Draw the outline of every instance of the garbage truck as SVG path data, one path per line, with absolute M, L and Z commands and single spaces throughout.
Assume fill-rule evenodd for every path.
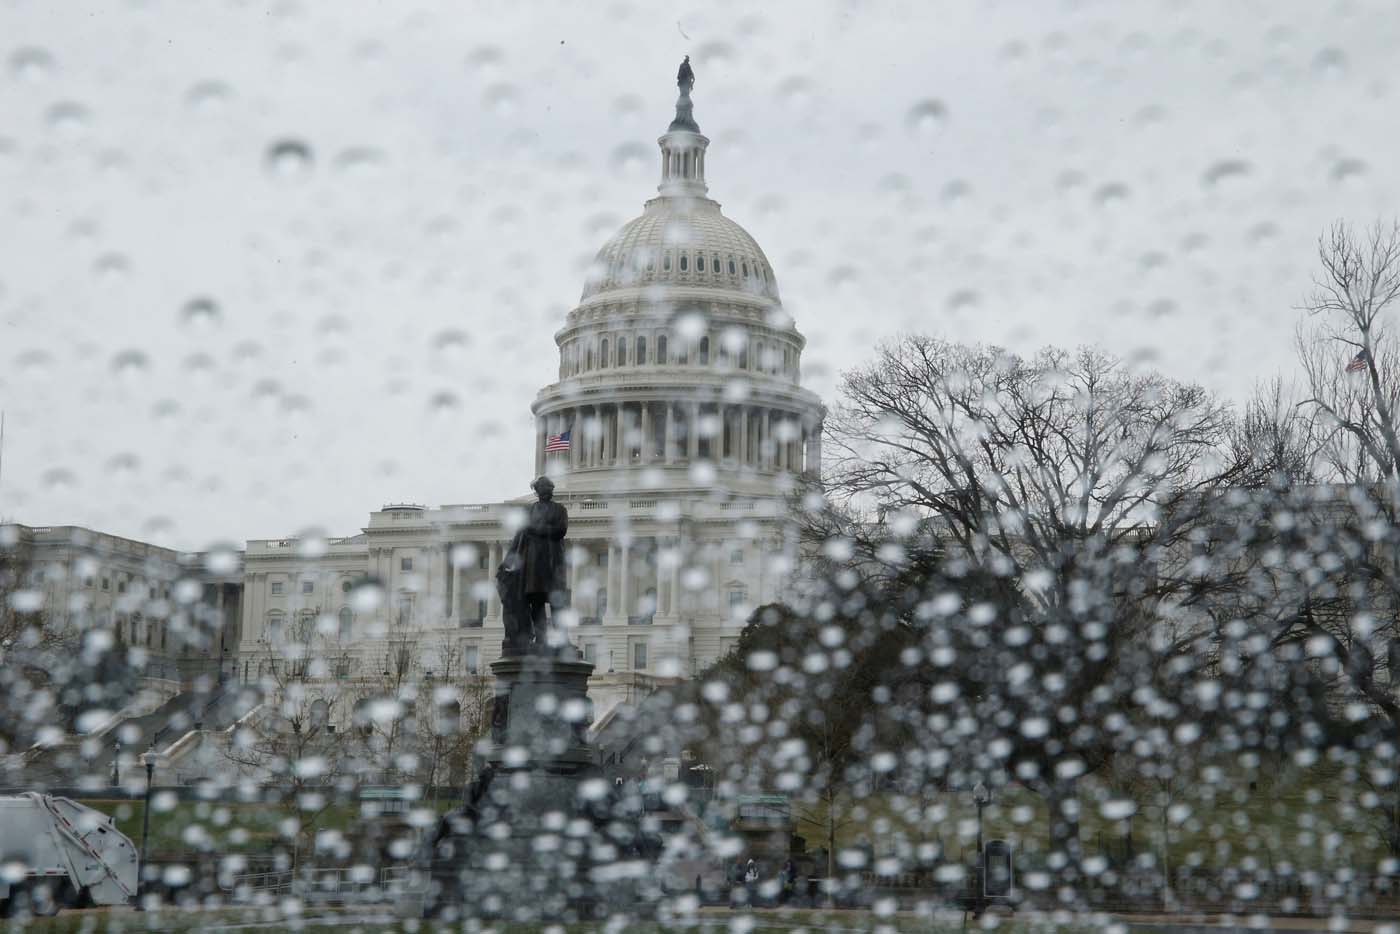
M 10 796 L 0 796 L 0 916 L 20 914 L 51 915 L 65 907 L 128 904 L 136 894 L 138 881 L 138 852 L 130 839 L 117 830 L 112 817 L 68 799 L 31 792 Z

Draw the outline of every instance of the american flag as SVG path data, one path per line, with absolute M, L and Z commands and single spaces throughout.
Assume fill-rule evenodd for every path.
M 1344 369 L 1348 373 L 1361 371 L 1365 370 L 1370 360 L 1370 355 L 1366 349 L 1362 349 L 1352 359 Z
M 548 435 L 545 447 L 545 453 L 553 452 L 570 451 L 570 446 L 571 430 L 558 434 Z

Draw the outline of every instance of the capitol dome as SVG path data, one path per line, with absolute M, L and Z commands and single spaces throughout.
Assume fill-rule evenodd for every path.
M 628 222 L 600 249 L 592 265 L 580 299 L 584 303 L 606 292 L 658 284 L 695 286 L 738 291 L 779 301 L 776 281 L 767 258 L 752 236 L 741 226 L 723 215 L 718 203 L 707 198 L 664 196 L 649 200 L 642 215 Z
M 658 141 L 661 173 L 656 195 L 597 252 L 577 304 L 554 337 L 559 350 L 558 380 L 542 389 L 535 400 L 537 472 L 555 476 L 565 494 L 582 497 L 631 491 L 723 489 L 735 495 L 781 498 L 800 475 L 818 476 L 824 406 L 800 381 L 804 339 L 782 308 L 774 271 L 755 239 L 708 197 L 705 168 L 709 142 L 694 119 L 690 94 L 694 74 L 685 65 L 679 77 L 675 118 Z

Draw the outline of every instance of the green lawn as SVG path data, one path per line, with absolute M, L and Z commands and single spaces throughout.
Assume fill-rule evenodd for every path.
M 1372 824 L 1382 803 L 1368 798 L 1369 788 L 1332 766 L 1286 767 L 1204 774 L 1174 786 L 1168 805 L 1167 854 L 1172 866 L 1239 866 L 1249 860 L 1264 868 L 1287 863 L 1297 869 L 1375 867 L 1387 854 Z M 976 810 L 968 794 L 932 794 L 920 798 L 879 793 L 845 810 L 848 821 L 837 834 L 838 848 L 901 839 L 914 848 L 921 842 L 939 842 L 948 858 L 971 858 L 976 846 Z M 1114 788 L 1097 775 L 1080 782 L 1080 840 L 1085 857 L 1103 856 L 1121 865 L 1127 852 L 1160 858 L 1164 833 L 1157 789 L 1144 781 Z M 1031 862 L 1048 847 L 1048 807 L 1042 797 L 1018 785 L 999 790 L 984 813 L 984 837 L 1008 839 Z M 797 828 L 811 847 L 822 846 L 822 833 L 808 821 Z M 1132 817 L 1117 818 L 1124 801 L 1132 801 Z M 825 821 L 825 808 L 807 812 L 818 823 Z M 886 847 L 875 845 L 876 856 L 885 854 Z
M 280 827 L 295 812 L 275 804 L 232 802 L 179 801 L 164 810 L 154 801 L 150 825 L 149 855 L 153 858 L 177 857 L 199 852 L 206 838 L 212 851 L 223 853 L 268 853 L 270 845 L 286 839 Z M 119 830 L 140 846 L 144 808 L 142 800 L 83 799 L 81 803 L 115 818 Z M 352 832 L 366 824 L 356 803 L 333 803 L 314 820 L 316 829 Z M 449 810 L 455 802 L 441 799 L 436 807 L 440 813 Z
M 214 910 L 141 913 L 130 910 L 78 913 L 34 921 L 21 928 L 17 925 L 0 926 L 0 931 L 30 934 L 135 934 L 147 931 L 173 932 L 268 931 L 294 930 L 302 932 L 350 934 L 361 932 L 413 932 L 460 931 L 464 928 L 395 918 L 388 909 L 374 912 L 327 912 L 296 918 L 285 917 L 274 910 L 224 909 Z M 752 915 L 754 926 L 744 928 L 752 934 L 795 934 L 800 930 L 841 932 L 878 931 L 884 934 L 939 934 L 965 931 L 959 915 L 946 915 L 933 922 L 910 914 L 879 918 L 867 912 L 793 911 L 762 911 Z M 479 928 L 485 934 L 539 934 L 546 931 L 562 934 L 661 934 L 675 930 L 706 931 L 728 931 L 739 914 L 719 910 L 703 912 L 694 922 L 662 924 L 649 922 L 615 926 L 603 922 L 580 924 L 495 924 Z M 1077 932 L 1102 931 L 1102 923 L 1056 924 L 1036 919 L 1011 919 L 999 915 L 996 930 L 1005 934 L 1073 934 Z

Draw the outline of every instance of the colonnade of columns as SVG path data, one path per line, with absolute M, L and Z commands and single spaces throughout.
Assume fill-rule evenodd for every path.
M 821 424 L 806 424 L 792 412 L 766 407 L 714 403 L 660 402 L 586 404 L 537 417 L 536 474 L 544 473 L 547 465 L 561 463 L 571 470 L 606 466 L 686 463 L 700 459 L 763 470 L 819 473 L 821 456 Z M 571 432 L 569 451 L 545 451 L 548 436 Z

